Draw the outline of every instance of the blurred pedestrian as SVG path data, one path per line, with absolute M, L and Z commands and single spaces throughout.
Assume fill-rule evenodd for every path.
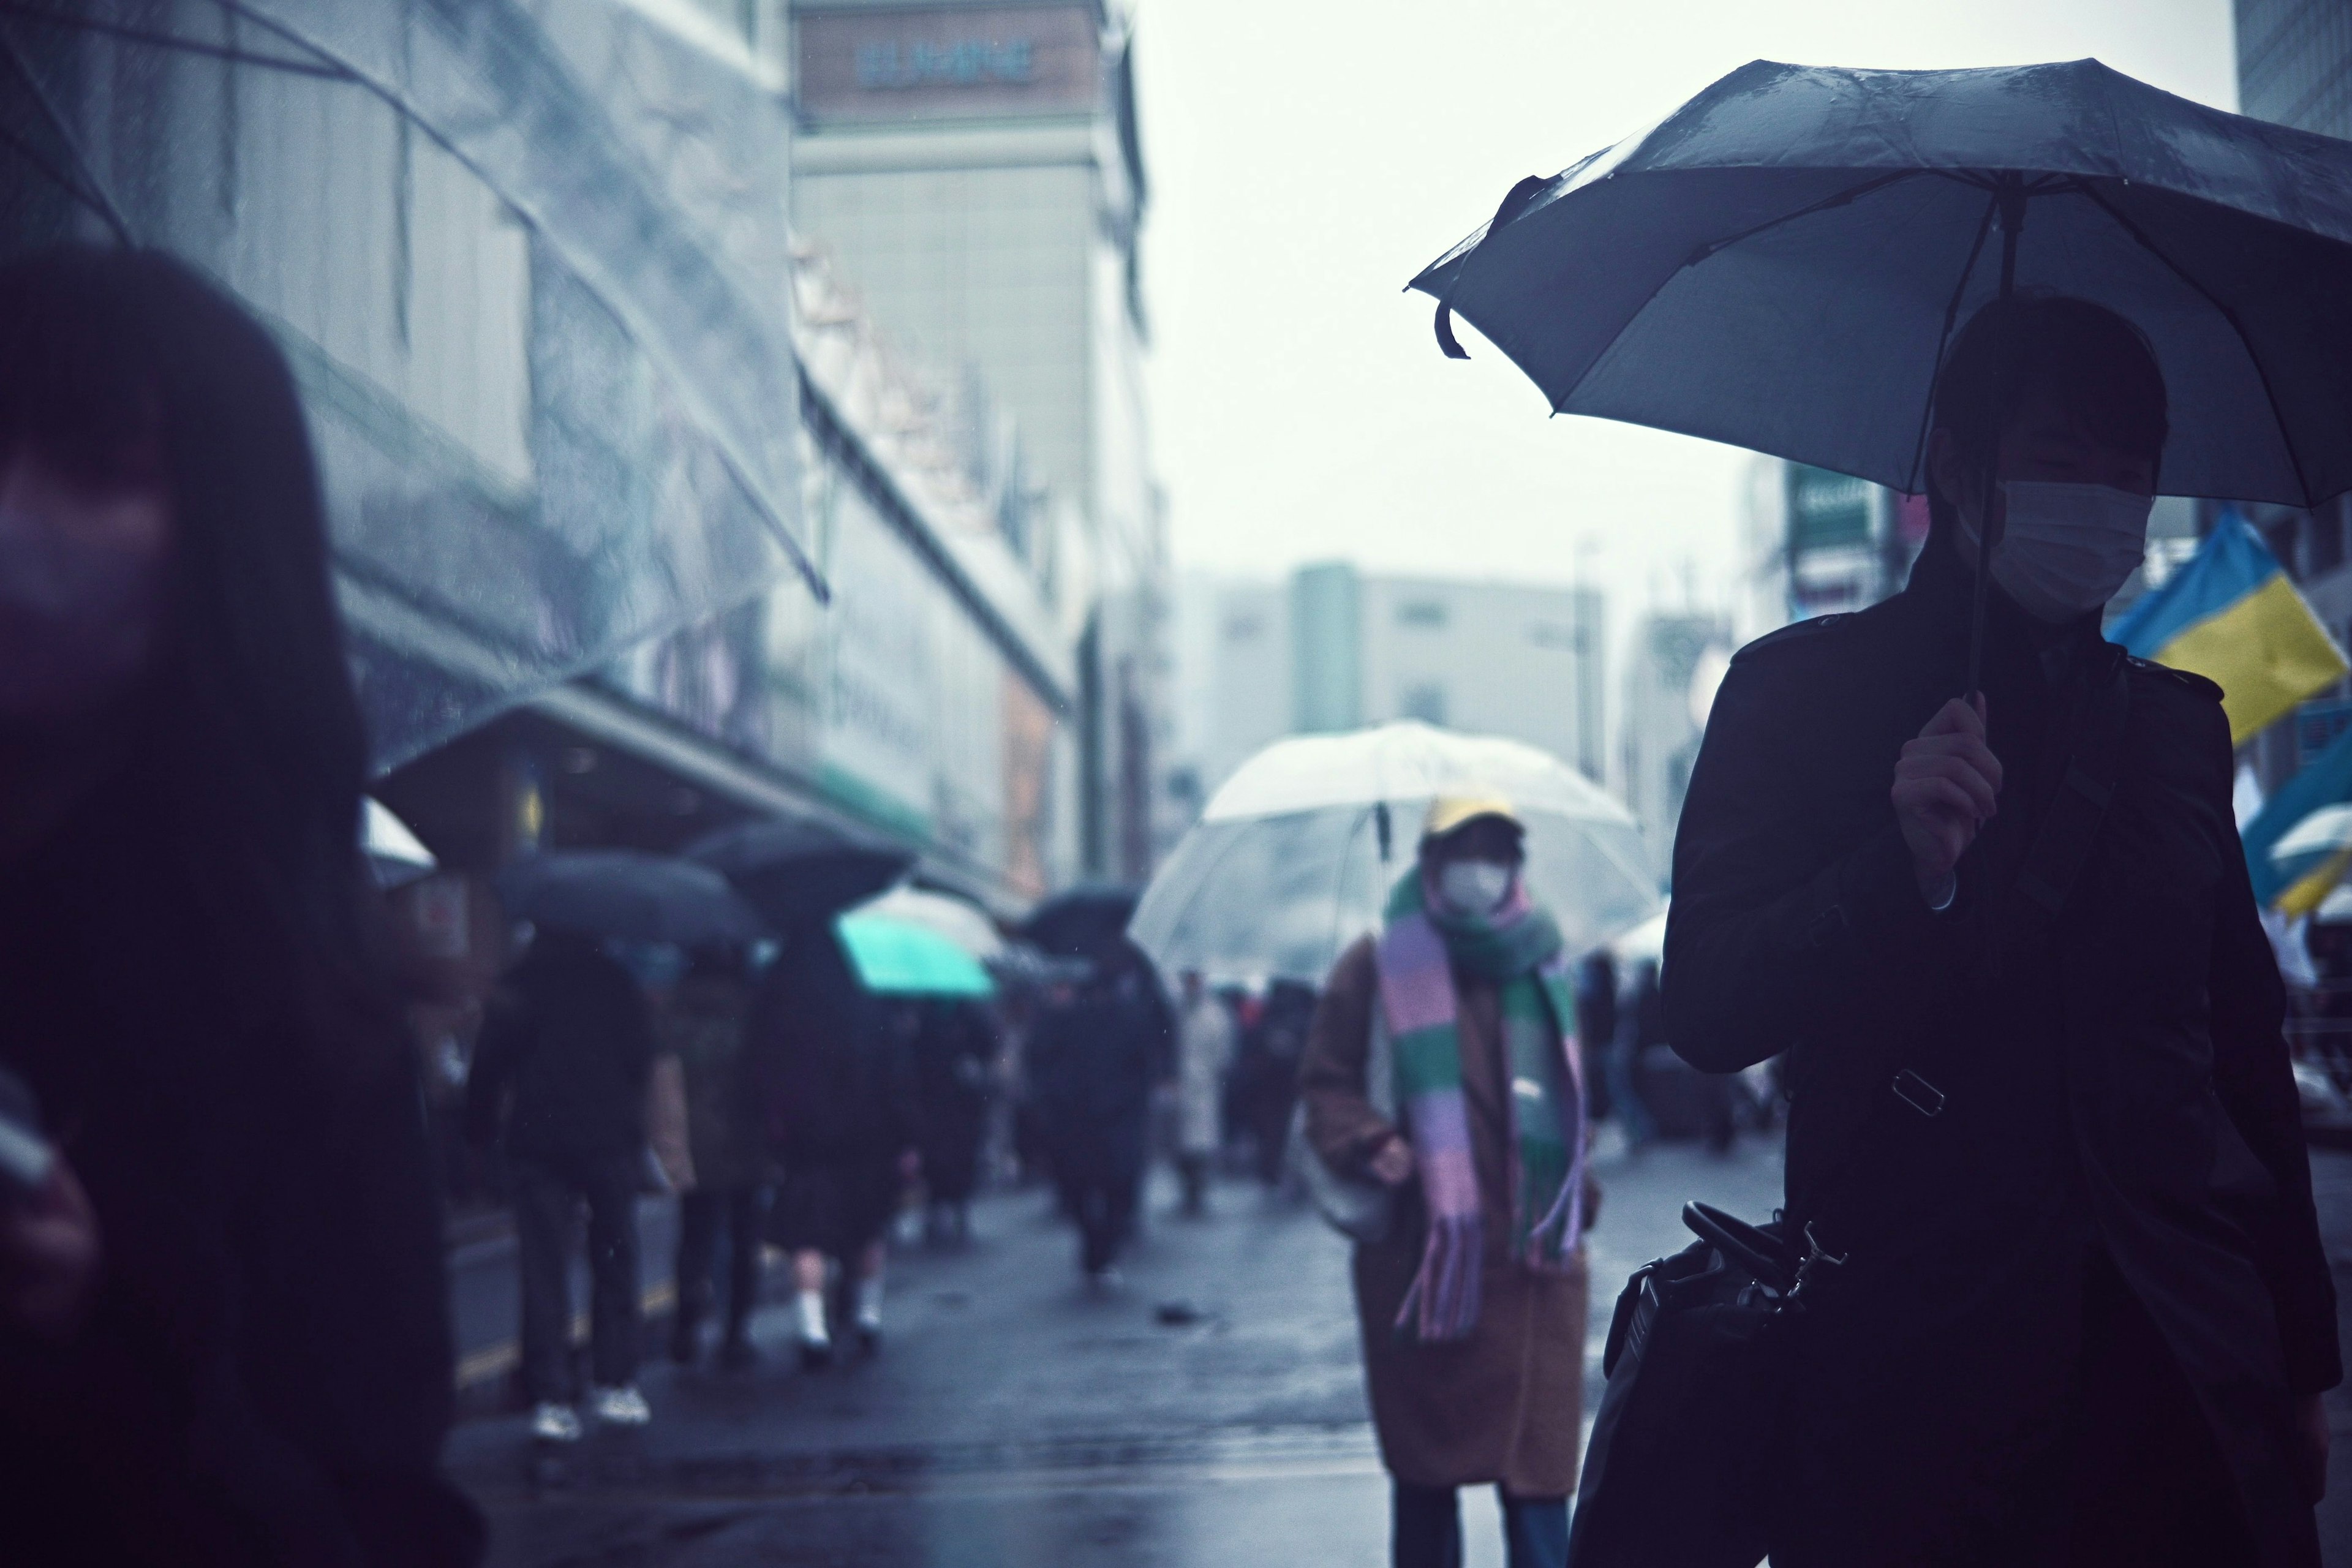
M 291 375 L 268 335 L 212 286 L 161 254 L 68 247 L 0 266 L 0 1065 L 24 1082 L 22 1188 L 0 1187 L 0 1458 L 7 1558 L 47 1564 L 463 1564 L 480 1555 L 481 1521 L 438 1468 L 454 1390 L 441 1230 L 420 1115 L 417 1074 L 374 892 L 356 849 L 367 750 L 331 592 L 319 483 Z
M 723 1368 L 740 1369 L 757 1360 L 747 1329 L 760 1295 L 765 1189 L 758 1108 L 742 1045 L 751 994 L 746 952 L 731 943 L 696 948 L 659 1017 L 662 1049 L 678 1061 L 683 1075 L 692 1185 L 681 1195 L 671 1354 L 677 1363 L 691 1363 L 700 1352 L 700 1331 L 717 1300 L 715 1275 L 721 1232 L 727 1241 L 727 1288 L 719 1362 Z
M 646 1003 L 630 972 L 587 933 L 543 926 L 488 1001 L 468 1084 L 468 1128 L 476 1143 L 501 1147 L 514 1210 L 520 1275 L 521 1373 L 535 1437 L 566 1443 L 581 1437 L 571 1347 L 572 1308 L 567 1258 L 578 1207 L 584 1203 L 592 1313 L 589 1407 L 599 1421 L 616 1426 L 642 1426 L 651 1415 L 636 1382 L 643 1332 L 636 1200 L 647 1174 L 647 1085 L 656 1047 Z
M 1314 1021 L 1302 1077 L 1308 1142 L 1331 1170 L 1392 1188 L 1397 1203 L 1385 1237 L 1354 1247 L 1353 1279 L 1374 1423 L 1393 1487 L 1393 1560 L 1399 1568 L 1452 1568 L 1463 1560 L 1457 1489 L 1482 1484 L 1498 1488 L 1511 1568 L 1559 1568 L 1566 1560 L 1569 1497 L 1577 1479 L 1587 1305 L 1582 1235 L 1599 1204 L 1585 1166 L 1586 1104 L 1570 1040 L 1575 1011 L 1557 926 L 1522 884 L 1523 831 L 1507 801 L 1457 796 L 1432 805 L 1416 864 L 1393 890 L 1381 935 L 1359 941 L 1338 960 Z M 1376 1058 L 1388 1058 L 1397 1118 L 1377 1110 L 1368 1079 Z
M 970 1203 L 976 1189 L 996 1078 L 1000 1037 L 986 1007 L 969 998 L 934 998 L 920 1002 L 914 1047 L 919 1152 L 924 1190 L 926 1237 L 932 1241 L 970 1239 Z
M 2329 1426 L 2320 1394 L 2341 1376 L 2335 1283 L 2317 1224 L 2279 987 L 2232 818 L 2231 734 L 2217 687 L 2126 656 L 2100 636 L 2105 601 L 2142 563 L 2148 510 L 2168 441 L 2215 439 L 2211 429 L 2171 434 L 2164 371 L 2137 327 L 2094 302 L 2041 295 L 1986 305 L 1954 342 L 1938 377 L 1927 454 L 1930 534 L 1903 593 L 1864 612 L 1797 626 L 1741 651 L 1717 696 L 1676 839 L 1665 999 L 1674 1047 L 1698 1067 L 1725 1071 L 1789 1050 L 1788 1234 L 1819 1244 L 1789 1363 L 1787 1429 L 1773 1434 L 1776 1565 L 1914 1562 L 2315 1565 L 2314 1504 L 2325 1489 Z M 1975 608 L 1983 606 L 1980 690 L 1963 700 Z M 1987 583 L 1975 568 L 1985 531 L 1997 542 Z
M 1087 978 L 1041 1013 L 1029 1042 L 1026 1066 L 1062 1207 L 1080 1228 L 1080 1268 L 1098 1287 L 1113 1281 L 1116 1258 L 1131 1234 L 1145 1171 L 1153 1090 L 1167 1077 L 1172 1025 L 1156 977 L 1143 955 L 1122 939 L 1099 946 Z
M 1637 962 L 1624 977 L 1614 1012 L 1615 1034 L 1607 1054 L 1609 1093 L 1630 1150 L 1637 1152 L 1659 1140 L 1661 1129 L 1644 1093 L 1644 1054 L 1654 1045 L 1664 1044 L 1664 1017 L 1657 961 L 1646 959 Z
M 1269 1187 L 1281 1184 L 1290 1129 L 1297 1103 L 1300 1066 L 1318 998 L 1312 988 L 1295 980 L 1278 978 L 1270 986 L 1255 1026 L 1244 1038 L 1241 1058 L 1235 1069 L 1235 1107 L 1251 1141 L 1256 1174 Z
M 1577 1035 L 1580 1063 L 1588 1087 L 1591 1114 L 1596 1123 L 1616 1114 L 1615 1087 L 1612 1080 L 1611 1058 L 1616 1044 L 1619 981 L 1614 957 L 1606 947 L 1590 952 L 1578 967 L 1576 982 Z
M 1235 1026 L 1224 1002 L 1210 992 L 1198 970 L 1187 970 L 1181 978 L 1181 1009 L 1177 1026 L 1177 1121 L 1176 1157 L 1185 1214 L 1196 1217 L 1205 1213 L 1207 1186 L 1223 1141 L 1222 1110 L 1223 1079 L 1234 1052 Z
M 906 1184 L 919 1168 L 910 1041 L 881 1002 L 864 988 L 830 921 L 786 932 L 782 952 L 762 979 L 754 1002 L 750 1036 L 767 1148 L 782 1169 L 768 1224 L 771 1239 L 792 1255 L 796 1339 L 804 1370 L 821 1370 L 836 1357 L 835 1325 L 846 1320 L 863 1352 L 874 1354 L 881 1348 L 887 1234 Z M 837 1269 L 840 1300 L 828 1311 L 828 1269 Z

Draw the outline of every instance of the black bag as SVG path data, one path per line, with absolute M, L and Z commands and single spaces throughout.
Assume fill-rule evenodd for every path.
M 1769 1342 L 1786 1328 L 1798 1273 L 1775 1224 L 1751 1226 L 1710 1205 L 1693 1202 L 1682 1215 L 1699 1238 L 1679 1253 L 1650 1262 L 1633 1273 L 1615 1305 L 1602 1361 L 1607 1384 L 1584 1462 L 1567 1561 L 1576 1565 L 1671 1564 L 1677 1568 L 1753 1568 L 1768 1550 L 1766 1482 L 1781 1357 Z
M 1568 1551 L 1569 1568 L 1754 1568 L 1770 1548 L 1772 1460 L 1781 1443 L 1783 1342 L 1796 1330 L 1809 1294 L 1820 1292 L 1847 1258 L 1822 1241 L 1848 1235 L 1828 1208 L 1877 1163 L 1878 1146 L 1906 1132 L 1909 1114 L 1933 1119 L 1944 1110 L 1945 1094 L 1908 1066 L 1894 1072 L 1830 1184 L 1832 1202 L 1815 1216 L 1752 1226 L 1703 1203 L 1686 1204 L 1683 1218 L 1700 1238 L 1678 1254 L 1646 1264 L 1631 1277 L 1614 1311 L 1602 1363 L 1606 1386 L 1585 1457 Z M 2067 728 L 2075 742 L 2002 912 L 2010 939 L 2032 939 L 2053 920 L 2090 855 L 2119 770 L 2128 709 L 2128 660 L 2111 648 L 2109 667 L 2085 684 Z

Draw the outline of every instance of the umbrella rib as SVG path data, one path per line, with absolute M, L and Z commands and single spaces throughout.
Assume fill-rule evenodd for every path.
M 1720 251 L 1781 225 L 1843 205 L 1879 189 L 1928 172 L 1917 169 L 1904 169 L 1886 174 L 1822 198 L 1801 208 L 1772 217 L 1744 231 L 1719 239 L 1700 244 L 1681 265 L 1685 269 L 1711 258 Z
M 2305 507 L 2315 504 L 2307 476 L 2266 366 L 2234 310 L 2167 253 L 2137 223 L 2087 183 L 2077 183 L 2071 188 L 2089 199 L 2224 318 L 2234 332 L 2254 368 L 2264 393 Z
M 1989 233 L 1998 205 L 1997 199 L 1988 200 L 1968 258 L 1948 303 L 1929 381 L 1929 395 L 1923 403 L 1912 462 L 1906 471 L 1906 494 L 1923 493 L 1912 487 L 1921 479 L 1920 469 L 1934 405 L 1934 388 L 1948 349 L 1959 306 Z

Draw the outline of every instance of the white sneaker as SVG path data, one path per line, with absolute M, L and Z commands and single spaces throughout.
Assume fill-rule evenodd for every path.
M 535 1406 L 531 1420 L 531 1429 L 534 1438 L 542 1442 L 569 1444 L 578 1442 L 583 1435 L 583 1427 L 577 1414 L 571 1406 L 554 1402 L 541 1402 Z
M 633 1384 L 615 1387 L 598 1388 L 592 1392 L 592 1402 L 596 1417 L 601 1424 L 626 1426 L 647 1425 L 651 1416 L 650 1407 L 639 1390 Z

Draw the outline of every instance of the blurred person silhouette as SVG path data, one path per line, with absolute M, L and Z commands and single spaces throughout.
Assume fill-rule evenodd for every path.
M 769 1218 L 769 1238 L 792 1255 L 796 1339 L 803 1369 L 814 1371 L 832 1363 L 836 1352 L 835 1326 L 847 1319 L 863 1351 L 870 1356 L 881 1348 L 887 1232 L 907 1184 L 920 1170 L 909 1031 L 861 984 L 830 920 L 808 923 L 782 936 L 782 950 L 757 989 L 746 1046 L 753 1052 L 765 1146 L 782 1168 Z M 828 1312 L 827 1265 L 838 1266 L 841 1300 Z
M 1255 1026 L 1243 1039 L 1241 1058 L 1234 1068 L 1236 1110 L 1253 1145 L 1256 1174 L 1270 1188 L 1282 1182 L 1289 1132 L 1297 1103 L 1300 1065 L 1318 998 L 1313 987 L 1286 977 L 1271 983 Z
M 1196 1217 L 1205 1214 L 1207 1188 L 1223 1137 L 1223 1079 L 1234 1055 L 1237 1031 L 1225 1002 L 1209 991 L 1199 970 L 1186 970 L 1181 977 L 1181 1009 L 1177 1024 L 1177 1104 L 1176 1162 L 1182 1190 L 1183 1213 Z
M 375 892 L 357 849 L 367 748 L 331 588 L 320 486 L 292 377 L 269 337 L 216 289 L 160 253 L 61 247 L 0 265 L 0 1062 L 37 1098 L 46 1174 L 0 1196 L 0 1454 L 8 1556 L 47 1564 L 439 1564 L 477 1560 L 482 1525 L 438 1467 L 454 1395 L 442 1236 L 420 1111 L 418 1074 Z
M 536 1437 L 548 1442 L 574 1442 L 583 1434 L 574 1402 L 568 1256 L 577 1210 L 584 1202 L 592 1303 L 590 1410 L 600 1421 L 617 1426 L 643 1426 L 651 1414 L 635 1383 L 643 1336 L 636 1200 L 646 1174 L 647 1082 L 656 1049 L 648 1007 L 635 977 L 590 934 L 542 926 L 487 1003 L 468 1085 L 468 1131 L 478 1146 L 496 1142 L 502 1148 L 514 1210 L 520 1275 L 521 1373 Z
M 1610 1097 L 1630 1150 L 1639 1152 L 1660 1138 L 1659 1124 L 1643 1093 L 1643 1059 L 1650 1047 L 1664 1044 L 1664 1015 L 1657 961 L 1643 958 L 1624 976 L 1613 1012 L 1615 1028 L 1606 1056 Z
M 1572 1040 L 1574 1004 L 1556 923 L 1524 888 L 1523 830 L 1505 800 L 1454 796 L 1432 803 L 1416 863 L 1392 890 L 1381 933 L 1357 941 L 1338 961 L 1314 1019 L 1302 1074 L 1307 1141 L 1331 1171 L 1382 1184 L 1396 1194 L 1385 1235 L 1354 1247 L 1353 1279 L 1370 1395 L 1383 1462 L 1392 1479 L 1392 1558 L 1398 1568 L 1454 1568 L 1464 1560 L 1457 1489 L 1493 1484 L 1500 1495 L 1510 1568 L 1562 1568 L 1568 1545 L 1568 1498 L 1577 1479 L 1588 1300 L 1582 1235 L 1598 1210 L 1599 1193 L 1586 1168 L 1587 1108 Z M 1391 1082 L 1376 1096 L 1370 1075 L 1385 1068 Z
M 745 951 L 730 943 L 693 949 L 688 967 L 657 1018 L 660 1045 L 678 1060 L 683 1074 L 692 1184 L 681 1194 L 671 1351 L 674 1361 L 691 1363 L 700 1353 L 700 1331 L 717 1302 L 715 1273 L 721 1231 L 727 1239 L 727 1289 L 719 1361 L 725 1369 L 746 1367 L 757 1359 L 747 1330 L 761 1288 L 765 1163 L 744 1037 L 751 991 Z
M 1611 1056 L 1614 1049 L 1617 1023 L 1619 981 L 1614 956 L 1603 947 L 1588 953 L 1578 967 L 1576 983 L 1577 1036 L 1580 1061 L 1588 1087 L 1591 1113 L 1596 1123 L 1615 1114 L 1615 1086 L 1611 1080 Z
M 970 1239 L 970 1203 L 977 1186 L 1000 1054 L 1000 1035 L 986 1005 L 966 998 L 931 998 L 919 1003 L 914 1049 L 920 1166 L 925 1190 L 927 1239 L 934 1241 Z
M 1149 960 L 1122 938 L 1097 946 L 1087 979 L 1053 999 L 1040 1014 L 1028 1044 L 1027 1072 L 1062 1209 L 1079 1226 L 1081 1270 L 1097 1288 L 1114 1283 L 1116 1258 L 1131 1236 L 1147 1162 L 1153 1091 L 1168 1076 L 1173 1023 Z

